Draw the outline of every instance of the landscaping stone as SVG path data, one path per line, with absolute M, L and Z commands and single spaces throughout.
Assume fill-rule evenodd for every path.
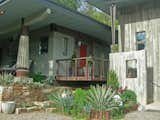
M 17 114 L 26 113 L 27 112 L 27 108 L 16 108 L 15 113 Z
M 52 101 L 48 101 L 40 102 L 37 101 L 33 103 L 35 105 L 43 108 L 44 107 L 49 106 L 54 103 Z
M 32 106 L 34 107 L 29 107 L 27 108 L 27 112 L 31 112 L 40 111 L 42 109 L 36 106 Z
M 23 77 L 14 77 L 14 82 L 16 83 L 17 82 L 21 82 L 25 81 L 27 83 L 32 83 L 33 82 L 33 78 Z
M 16 108 L 16 114 L 27 113 L 32 112 L 41 111 L 42 109 L 36 106 L 32 106 L 34 107 L 22 108 Z
M 56 109 L 57 108 L 47 108 L 46 107 L 45 112 L 50 113 L 54 112 Z

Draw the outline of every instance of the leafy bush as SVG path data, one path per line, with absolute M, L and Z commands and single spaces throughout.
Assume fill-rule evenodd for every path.
M 113 92 L 111 88 L 106 89 L 106 87 L 102 87 L 98 85 L 95 87 L 96 86 L 91 86 L 88 92 L 88 94 L 86 98 L 88 103 L 89 104 L 91 105 L 93 110 L 98 111 L 109 111 L 113 109 L 117 108 L 117 105 L 114 100 L 115 91 Z
M 115 109 L 110 112 L 111 117 L 112 115 L 112 120 L 119 120 L 123 119 L 124 116 L 123 107 L 119 107 L 118 109 Z
M 74 109 L 73 109 L 76 114 L 83 111 L 84 108 L 86 104 L 86 98 L 87 92 L 84 90 L 80 88 L 79 88 L 75 90 L 74 97 Z
M 33 105 L 32 103 L 24 102 L 19 102 L 21 103 L 17 103 L 16 106 L 19 107 L 25 108 L 30 107 L 34 106 Z
M 38 82 L 43 83 L 44 81 L 43 82 L 44 78 L 45 77 L 41 74 L 43 73 L 38 72 L 39 73 L 30 73 L 30 77 L 33 78 L 33 82 Z
M 46 87 L 45 84 L 44 84 L 37 82 L 33 83 L 35 82 L 26 84 L 28 86 L 30 86 L 28 87 L 32 90 L 33 89 L 41 89 Z
M 14 76 L 11 74 L 6 73 L 2 73 L 1 75 L 0 73 L 0 85 L 7 86 L 12 84 L 14 80 Z
M 130 101 L 136 102 L 137 97 L 134 91 L 130 90 L 128 90 L 124 91 L 121 95 L 122 100 L 125 104 L 126 103 Z
M 115 90 L 118 90 L 119 86 L 118 77 L 116 73 L 114 73 L 116 72 L 112 70 L 110 71 L 109 72 L 109 79 L 107 81 L 107 87 L 109 88 L 110 87 Z
M 71 91 L 67 90 L 68 91 L 59 92 L 57 91 L 56 93 L 52 93 L 52 94 L 48 96 L 49 100 L 52 100 L 55 104 L 56 108 L 61 112 L 65 113 L 70 114 L 71 110 L 73 106 L 73 97 L 71 93 Z

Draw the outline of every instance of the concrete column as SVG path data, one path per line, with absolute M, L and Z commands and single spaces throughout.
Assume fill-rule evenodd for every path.
M 22 20 L 22 31 L 19 42 L 18 55 L 17 57 L 16 74 L 17 77 L 26 77 L 28 76 L 29 68 L 29 40 L 28 31 L 28 27 L 23 24 L 24 23 L 23 21 L 25 20 Z

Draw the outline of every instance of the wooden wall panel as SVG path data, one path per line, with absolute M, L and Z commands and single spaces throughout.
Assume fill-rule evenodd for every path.
M 126 8 L 120 11 L 121 14 L 119 16 L 120 24 L 119 28 L 120 26 L 119 40 L 121 40 L 120 44 L 119 45 L 120 51 L 135 51 L 137 50 L 136 39 L 136 32 L 145 31 L 146 31 L 146 47 L 145 47 L 147 58 L 147 81 L 148 81 L 147 85 L 149 89 L 147 89 L 149 94 L 150 98 L 153 98 L 155 102 L 160 102 L 160 55 L 160 13 L 159 1 L 155 2 L 152 2 L 152 4 L 146 4 L 132 8 Z M 151 101 L 152 101 L 152 99 L 148 100 Z M 153 93 L 153 95 L 150 94 Z
M 143 51 L 124 52 L 120 53 L 114 53 L 110 54 L 110 69 L 115 71 L 117 73 L 120 84 L 124 89 L 127 85 L 128 89 L 134 90 L 137 95 L 137 99 L 140 104 L 145 105 L 146 105 L 148 101 L 147 94 L 147 76 L 146 59 L 146 54 L 145 50 L 141 50 Z M 126 75 L 126 64 L 127 60 L 137 60 L 137 77 L 135 78 L 127 78 Z

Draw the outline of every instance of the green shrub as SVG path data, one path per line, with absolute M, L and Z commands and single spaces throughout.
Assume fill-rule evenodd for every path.
M 76 114 L 83 111 L 84 108 L 86 104 L 86 98 L 87 92 L 84 90 L 80 88 L 79 88 L 75 90 L 74 97 L 74 109 L 73 109 Z
M 119 120 L 123 119 L 124 116 L 123 107 L 119 107 L 118 109 L 115 109 L 110 112 L 111 117 L 112 115 L 112 120 Z
M 128 90 L 124 91 L 121 95 L 122 100 L 125 104 L 126 103 L 130 101 L 136 102 L 137 97 L 134 91 L 130 90 Z
M 71 91 L 67 90 L 68 91 L 64 91 L 62 92 L 58 91 L 54 93 L 52 93 L 52 94 L 48 96 L 49 100 L 52 100 L 55 104 L 55 105 L 58 110 L 59 111 L 65 113 L 70 114 L 71 110 L 73 106 L 73 97 L 71 93 Z
M 19 102 L 21 103 L 17 103 L 16 106 L 19 107 L 25 108 L 30 107 L 34 106 L 33 105 L 32 103 L 24 102 Z
M 38 82 L 43 83 L 44 81 L 43 82 L 44 78 L 45 77 L 41 74 L 43 73 L 38 72 L 39 73 L 30 73 L 29 77 L 30 76 L 32 79 L 33 77 L 33 82 Z
M 11 74 L 7 73 L 3 73 L 1 74 L 0 75 L 0 85 L 6 86 L 11 85 L 14 81 L 14 76 Z
M 114 73 L 116 72 L 112 70 L 110 71 L 109 72 L 109 77 L 107 81 L 107 87 L 109 88 L 110 87 L 114 90 L 118 90 L 119 86 L 118 77 L 116 73 Z

